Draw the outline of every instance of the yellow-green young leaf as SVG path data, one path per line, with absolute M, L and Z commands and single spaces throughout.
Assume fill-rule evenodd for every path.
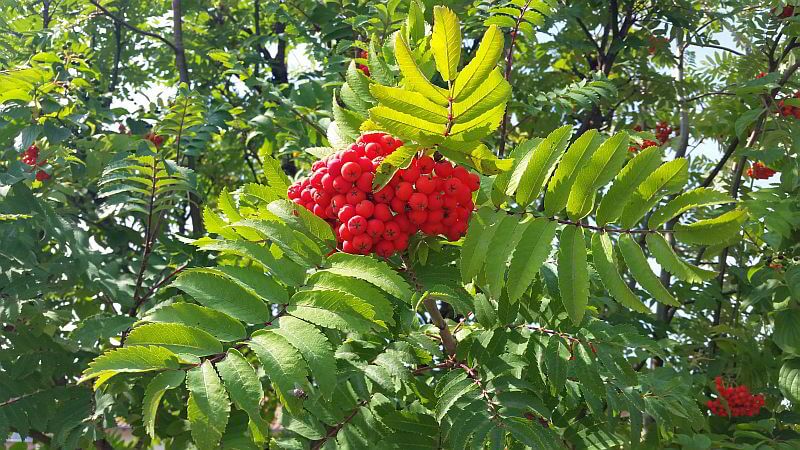
M 495 108 L 499 105 L 505 105 L 510 97 L 511 91 L 511 86 L 504 78 L 500 69 L 497 68 L 490 73 L 488 78 L 474 90 L 472 94 L 460 101 L 453 103 L 453 119 L 458 123 L 463 123 L 468 122 Z
M 344 83 L 339 92 L 339 96 L 345 106 L 361 117 L 365 116 L 371 104 L 362 99 L 362 97 L 357 94 L 349 83 Z M 352 61 L 350 65 L 354 67 L 354 63 Z
M 409 10 L 407 15 L 406 24 L 407 40 L 412 43 L 415 43 L 425 37 L 425 24 L 423 9 L 416 0 L 412 0 L 409 5 Z
M 678 158 L 664 164 L 653 172 L 639 185 L 628 203 L 623 210 L 620 222 L 624 228 L 631 227 L 640 221 L 649 210 L 665 195 L 679 191 L 688 182 L 688 161 L 684 158 Z
M 346 332 L 352 331 L 359 333 L 369 332 L 375 325 L 385 327 L 382 323 L 374 321 L 374 309 L 367 303 L 362 300 L 343 291 L 326 289 L 321 291 L 316 289 L 297 292 L 292 298 L 290 305 L 286 311 L 294 316 L 322 327 L 331 328 Z
M 627 132 L 621 132 L 606 140 L 591 157 L 585 167 L 579 167 L 579 171 L 567 203 L 567 212 L 572 220 L 577 221 L 588 215 L 592 210 L 597 190 L 613 179 L 624 163 L 627 154 L 629 138 Z
M 264 323 L 270 318 L 270 312 L 268 306 L 253 293 L 220 274 L 196 269 L 182 272 L 171 285 L 191 296 L 197 301 L 203 305 L 221 312 L 247 323 Z
M 238 408 L 246 412 L 252 422 L 258 429 L 263 436 L 269 436 L 269 426 L 261 414 L 261 401 L 265 395 L 259 378 L 255 370 L 237 349 L 231 348 L 224 359 L 215 365 L 229 394 L 232 401 Z
M 490 296 L 496 299 L 500 297 L 505 283 L 504 277 L 506 270 L 508 261 L 514 248 L 515 239 L 512 239 L 519 223 L 519 217 L 512 215 L 506 215 L 500 218 L 496 231 L 488 248 L 488 253 L 485 259 L 485 276 L 487 292 Z
M 565 125 L 552 132 L 519 162 L 511 176 L 507 190 L 507 195 L 514 195 L 518 204 L 524 207 L 539 196 L 545 183 L 550 176 L 557 162 L 563 153 L 569 141 L 571 126 Z
M 490 134 L 499 127 L 505 111 L 505 104 L 499 104 L 490 110 L 475 118 L 469 121 L 456 123 L 452 128 L 449 135 L 451 139 L 456 139 L 464 141 L 474 141 L 482 139 Z
M 449 95 L 448 91 L 432 84 L 422 72 L 414 60 L 411 50 L 408 44 L 399 31 L 395 35 L 395 56 L 401 73 L 408 88 L 412 89 L 422 94 L 432 101 L 443 106 L 447 106 Z
M 144 395 L 142 402 L 143 407 L 142 420 L 147 433 L 151 438 L 155 439 L 155 421 L 158 408 L 164 393 L 168 390 L 176 388 L 183 384 L 185 377 L 185 372 L 181 370 L 175 371 L 167 371 L 159 374 L 151 380 L 146 389 Z
M 243 232 L 251 230 L 258 233 L 252 238 L 246 238 L 252 241 L 261 242 L 266 238 L 283 250 L 284 255 L 298 264 L 307 268 L 319 264 L 322 258 L 322 251 L 319 246 L 302 234 L 291 229 L 288 225 L 276 220 L 261 220 L 245 219 L 232 224 L 231 227 L 244 236 Z
M 681 260 L 675 253 L 672 247 L 663 236 L 657 233 L 651 233 L 646 236 L 646 242 L 652 254 L 660 265 L 666 270 L 680 280 L 690 283 L 700 283 L 714 277 L 715 273 L 714 271 L 705 270 Z
M 336 364 L 331 344 L 322 332 L 314 326 L 302 320 L 289 316 L 285 316 L 280 319 L 280 326 L 272 331 L 282 336 L 301 353 L 318 385 L 321 394 L 328 398 L 332 395 L 336 385 Z
M 192 437 L 199 450 L 216 449 L 227 425 L 230 411 L 230 402 L 212 363 L 206 360 L 202 365 L 187 372 L 186 385 L 190 395 L 188 402 L 187 417 L 189 421 Z
M 643 302 L 631 290 L 620 275 L 612 243 L 610 237 L 604 233 L 594 233 L 591 238 L 592 252 L 592 258 L 597 272 L 603 284 L 614 299 L 624 306 L 638 312 L 646 314 L 651 312 Z
M 626 264 L 634 279 L 656 300 L 661 303 L 672 306 L 680 306 L 680 304 L 663 285 L 651 268 L 639 244 L 628 234 L 623 234 L 619 240 L 619 247 Z
M 513 164 L 513 160 L 509 159 L 500 159 L 482 143 L 457 141 L 449 138 L 444 140 L 438 148 L 439 152 L 444 156 L 456 163 L 473 167 L 481 173 L 487 175 L 496 174 L 510 170 Z
M 385 292 L 399 299 L 407 302 L 411 302 L 411 289 L 405 280 L 393 269 L 384 262 L 368 256 L 354 255 L 340 252 L 335 254 L 328 258 L 329 268 L 324 270 L 336 274 L 359 279 L 371 283 Z
M 348 294 L 357 298 L 371 307 L 374 312 L 373 320 L 382 321 L 388 324 L 394 324 L 394 309 L 392 304 L 388 299 L 387 294 L 368 282 L 355 278 L 324 271 L 319 271 L 308 278 L 307 285 L 310 290 L 337 290 Z
M 504 214 L 496 212 L 489 208 L 482 208 L 471 218 L 469 229 L 463 243 L 459 265 L 461 270 L 462 280 L 465 283 L 470 283 L 478 274 L 485 261 L 485 258 L 494 234 L 497 229 L 497 224 Z
M 283 170 L 280 161 L 272 156 L 267 155 L 262 158 L 263 162 L 262 167 L 268 185 L 280 189 L 285 194 L 291 182 Z
M 585 165 L 600 144 L 601 138 L 597 130 L 589 130 L 575 140 L 564 155 L 549 182 L 544 199 L 544 213 L 548 216 L 552 216 L 564 209 L 567 203 L 570 192 L 579 172 Z
M 537 218 L 530 222 L 525 229 L 514 250 L 509 267 L 508 278 L 506 289 L 510 302 L 515 302 L 522 297 L 535 278 L 545 260 L 549 254 L 552 247 L 551 245 L 556 233 L 557 223 L 543 218 Z
M 437 124 L 441 124 L 440 131 L 444 131 L 444 126 L 447 122 L 448 112 L 446 108 L 435 103 L 429 100 L 420 93 L 406 90 L 401 88 L 384 86 L 373 84 L 370 89 L 373 94 L 380 104 L 394 110 L 409 114 L 420 119 Z
M 295 414 L 300 412 L 302 408 L 301 399 L 293 393 L 293 389 L 300 388 L 305 389 L 307 385 L 306 378 L 308 374 L 307 366 L 300 353 L 286 339 L 272 331 L 267 330 L 254 335 L 248 344 L 257 356 L 263 367 L 265 372 L 271 381 L 279 400 L 287 409 L 290 413 Z
M 495 68 L 504 48 L 504 41 L 502 31 L 496 26 L 492 25 L 485 32 L 474 58 L 469 62 L 457 76 L 453 86 L 454 98 L 457 101 L 461 101 L 472 93 L 479 85 L 483 83 L 489 73 Z
M 179 368 L 178 358 L 175 354 L 166 348 L 154 346 L 147 347 L 141 346 L 116 348 L 106 352 L 94 359 L 83 373 L 78 383 L 95 378 L 99 378 L 94 386 L 95 390 L 117 373 L 134 373 L 161 370 L 173 370 Z
M 491 197 L 494 204 L 499 207 L 506 199 L 506 193 L 513 170 L 498 174 L 493 181 L 492 188 Z M 516 168 L 519 163 L 520 159 L 526 155 L 544 139 L 535 137 L 534 139 L 526 140 L 521 143 L 509 153 L 509 159 L 513 160 Z
M 559 241 L 558 272 L 558 282 L 561 299 L 566 310 L 573 323 L 577 324 L 581 323 L 588 303 L 589 291 L 589 279 L 586 248 L 582 228 L 572 225 L 568 225 L 562 230 Z
M 431 49 L 436 63 L 437 69 L 445 81 L 451 81 L 456 77 L 457 71 L 461 56 L 461 35 L 460 26 L 457 15 L 453 11 L 446 7 L 442 6 L 434 6 L 433 12 L 434 22 L 431 40 Z
M 725 213 L 715 218 L 698 221 L 687 225 L 680 224 L 674 225 L 675 237 L 685 243 L 705 245 L 712 245 L 718 243 L 725 242 L 735 237 L 741 232 L 742 226 L 747 217 L 747 211 L 739 208 Z
M 240 322 L 225 314 L 213 309 L 191 303 L 172 303 L 149 311 L 142 319 L 143 322 L 178 323 L 197 328 L 202 330 L 222 341 L 233 341 L 243 339 L 246 335 L 246 330 Z
M 699 207 L 735 202 L 728 194 L 708 188 L 698 188 L 677 196 L 666 204 L 655 211 L 650 217 L 648 221 L 648 228 L 655 229 L 677 216 L 691 209 Z
M 203 212 L 203 223 L 208 233 L 218 234 L 228 239 L 232 239 L 234 240 L 239 238 L 237 234 L 231 229 L 227 228 L 228 224 L 217 214 L 213 210 L 207 206 L 205 206 Z
M 196 356 L 206 356 L 221 353 L 223 349 L 220 342 L 207 332 L 178 323 L 151 323 L 136 327 L 130 333 L 125 342 L 126 346 L 148 345 L 157 345 L 168 349 L 177 354 L 188 354 Z
M 435 145 L 442 141 L 444 137 L 445 126 L 424 120 L 412 115 L 400 112 L 384 106 L 378 106 L 370 109 L 370 119 L 383 127 L 390 133 L 405 139 L 410 139 L 422 145 Z
M 386 186 L 398 170 L 407 168 L 411 163 L 414 157 L 418 152 L 417 147 L 405 146 L 401 146 L 395 150 L 382 161 L 376 169 L 372 187 L 373 191 L 377 191 Z
M 218 198 L 218 205 L 230 224 L 244 219 L 239 212 L 234 199 L 227 190 L 228 189 L 224 187 Z M 260 239 L 258 233 L 248 230 L 237 231 L 238 233 L 247 240 L 255 241 Z
M 611 187 L 601 201 L 598 207 L 596 218 L 597 224 L 601 226 L 617 220 L 628 202 L 637 186 L 641 183 L 661 164 L 662 151 L 659 147 L 653 146 L 642 151 L 637 155 L 620 171 Z

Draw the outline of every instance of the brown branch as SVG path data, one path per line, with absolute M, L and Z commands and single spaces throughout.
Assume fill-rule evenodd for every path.
M 341 429 L 353 419 L 357 415 L 360 410 L 360 408 L 367 404 L 369 400 L 362 400 L 351 412 L 344 420 L 335 426 L 330 429 L 323 438 L 315 442 L 311 447 L 312 450 L 318 450 L 322 448 L 329 439 L 335 437 Z
M 527 0 L 521 10 L 514 27 L 510 34 L 511 38 L 510 44 L 506 59 L 505 76 L 506 81 L 511 82 L 511 77 L 513 62 L 513 54 L 520 26 L 523 20 L 523 16 L 529 7 L 532 0 Z M 498 150 L 498 154 L 501 158 L 505 152 L 506 141 L 509 118 L 509 107 L 507 103 L 501 124 L 501 131 L 500 142 Z
M 170 41 L 162 36 L 152 32 L 146 31 L 132 25 L 120 18 L 116 16 L 98 2 L 95 0 L 90 0 L 90 3 L 99 9 L 102 13 L 116 22 L 136 33 L 156 39 L 160 41 L 169 47 L 174 51 L 176 51 L 176 46 Z

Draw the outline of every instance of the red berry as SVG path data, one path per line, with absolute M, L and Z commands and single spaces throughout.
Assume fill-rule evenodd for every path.
M 401 252 L 408 248 L 409 238 L 407 234 L 400 234 L 394 242 L 395 250 Z
M 394 190 L 390 187 L 385 185 L 385 187 L 376 192 L 374 195 L 375 200 L 380 203 L 389 203 L 393 199 L 394 195 Z
M 457 178 L 451 178 L 445 181 L 445 193 L 448 195 L 458 195 L 458 192 L 462 189 L 463 183 Z
M 448 161 L 442 161 L 435 164 L 434 171 L 437 176 L 444 178 L 451 176 L 453 172 L 453 167 Z
M 432 192 L 428 197 L 428 209 L 433 210 L 437 210 L 442 208 L 444 201 L 444 195 L 440 192 Z
M 35 177 L 37 181 L 45 181 L 51 178 L 49 174 L 42 170 L 40 170 L 36 173 Z
M 362 191 L 357 188 L 353 188 L 346 194 L 347 202 L 352 205 L 355 205 L 362 201 L 366 199 L 366 193 Z
M 423 193 L 419 192 L 412 194 L 410 198 L 408 203 L 410 207 L 414 210 L 418 211 L 422 211 L 426 209 L 428 205 L 428 197 Z
M 363 172 L 359 178 L 356 183 L 356 187 L 361 190 L 365 192 L 372 192 L 372 184 L 374 179 L 374 175 L 369 172 Z
M 356 204 L 355 208 L 357 214 L 365 218 L 369 218 L 373 216 L 375 208 L 375 205 L 371 201 L 367 200 L 362 200 Z
M 441 223 L 441 222 L 444 217 L 444 211 L 440 209 L 436 210 L 428 211 L 428 213 L 427 222 L 436 224 Z
M 399 214 L 405 212 L 406 204 L 406 202 L 402 200 L 398 197 L 394 197 L 390 203 L 391 208 L 394 212 Z
M 345 194 L 352 189 L 353 183 L 347 180 L 342 176 L 337 176 L 333 181 L 333 187 L 336 192 L 343 194 Z
M 342 165 L 341 173 L 341 177 L 345 180 L 349 182 L 354 182 L 358 180 L 362 173 L 362 169 L 360 165 L 356 162 L 348 162 Z
M 416 161 L 417 166 L 422 174 L 428 174 L 432 172 L 434 168 L 435 164 L 434 160 L 430 156 L 424 155 L 420 157 Z
M 412 164 L 407 169 L 399 171 L 402 179 L 410 183 L 414 183 L 418 179 L 420 175 L 420 171 L 418 167 L 417 167 Z
M 375 247 L 375 253 L 379 256 L 384 258 L 388 258 L 395 252 L 395 248 L 394 244 L 390 241 L 385 240 L 381 240 Z
M 371 142 L 365 145 L 365 154 L 367 158 L 372 159 L 376 158 L 378 156 L 382 155 L 382 149 L 380 145 L 374 142 Z
M 426 194 L 430 194 L 434 192 L 438 183 L 429 176 L 420 176 L 417 180 L 415 185 L 417 191 Z
M 385 225 L 384 222 L 378 219 L 370 219 L 367 224 L 367 234 L 376 239 L 382 236 L 385 229 Z
M 388 241 L 394 240 L 399 236 L 401 232 L 399 227 L 397 223 L 393 221 L 385 223 L 385 226 L 383 234 L 383 238 Z
M 395 190 L 395 196 L 401 200 L 406 201 L 411 197 L 414 192 L 413 185 L 409 182 L 404 182 L 400 182 Z
M 343 151 L 340 157 L 343 163 L 343 164 L 349 162 L 356 162 L 360 156 L 356 150 L 350 149 L 348 149 Z M 344 168 L 341 169 L 344 170 Z
M 364 217 L 359 215 L 355 215 L 347 221 L 347 227 L 352 234 L 357 236 L 366 232 L 367 228 L 367 221 Z
M 348 253 L 354 254 L 357 253 L 353 244 L 351 240 L 344 240 L 342 243 L 342 248 L 343 252 Z
M 328 173 L 335 178 L 341 175 L 341 169 L 344 163 L 338 158 L 332 158 L 327 165 L 328 169 Z
M 368 254 L 372 247 L 372 240 L 367 234 L 361 234 L 354 237 L 352 241 L 354 247 L 357 252 L 361 254 Z
M 333 182 L 335 178 L 329 173 L 327 173 L 322 176 L 321 180 L 322 188 L 325 192 L 331 193 L 335 192 L 335 190 L 333 186 Z
M 381 203 L 375 205 L 374 217 L 379 220 L 385 222 L 391 219 L 392 216 L 391 211 L 388 205 Z
M 410 222 L 416 225 L 421 225 L 425 223 L 427 219 L 428 213 L 423 210 L 413 210 L 408 215 Z
M 354 206 L 348 204 L 342 207 L 341 207 L 338 213 L 338 217 L 339 221 L 343 223 L 347 223 L 352 217 L 356 215 Z
M 347 204 L 347 200 L 345 195 L 340 194 L 336 194 L 331 200 L 331 205 L 333 208 L 334 212 L 338 213 L 341 208 Z

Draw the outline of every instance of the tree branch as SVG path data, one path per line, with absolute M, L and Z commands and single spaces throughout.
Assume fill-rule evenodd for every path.
M 165 44 L 174 51 L 176 51 L 175 45 L 170 41 L 162 36 L 152 32 L 146 31 L 132 25 L 120 18 L 116 16 L 100 4 L 95 0 L 90 0 L 90 3 L 100 10 L 102 13 L 116 22 L 140 35 L 147 36 L 158 40 Z

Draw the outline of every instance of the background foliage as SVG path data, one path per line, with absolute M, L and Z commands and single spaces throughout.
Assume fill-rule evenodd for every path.
M 21 435 L 46 448 L 362 448 L 557 448 L 797 448 L 800 393 L 799 119 L 780 108 L 797 106 L 800 16 L 782 14 L 793 1 L 446 1 L 444 9 L 429 1 L 164 1 L 26 0 L 0 4 L 0 436 Z M 372 128 L 402 137 L 411 150 L 434 150 L 480 173 L 482 181 L 468 235 L 454 245 L 431 238 L 415 238 L 407 255 L 386 260 L 330 252 L 335 241 L 328 225 L 286 199 L 286 186 L 309 172 L 312 163 Z M 716 375 L 765 395 L 766 405 L 757 416 L 730 419 L 709 414 L 705 401 L 718 397 Z M 661 121 L 676 129 L 659 146 L 644 148 Z M 746 176 L 755 161 L 779 171 L 765 182 Z M 40 148 L 36 171 L 21 158 L 30 145 Z M 405 161 L 386 162 L 389 174 Z

